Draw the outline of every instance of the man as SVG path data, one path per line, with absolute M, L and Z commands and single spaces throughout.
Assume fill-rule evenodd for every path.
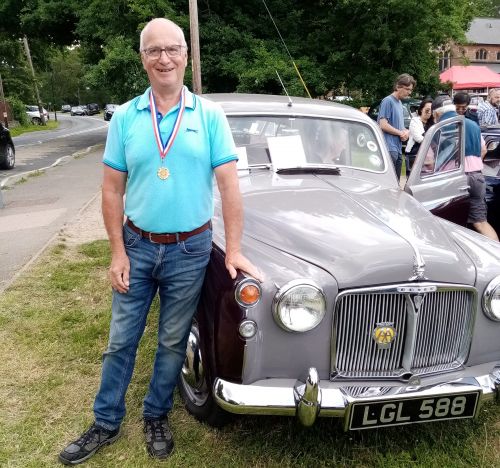
M 470 97 L 468 93 L 460 91 L 456 93 L 453 97 L 453 103 L 455 106 L 457 114 L 462 115 L 478 124 L 478 119 L 477 114 L 471 112 L 469 108 L 470 101 Z
M 101 383 L 94 405 L 95 422 L 81 437 L 67 446 L 59 455 L 61 463 L 74 465 L 87 460 L 100 448 L 117 440 L 125 411 L 125 394 L 132 376 L 137 347 L 144 330 L 148 312 L 154 296 L 159 292 L 160 310 L 157 348 L 152 378 L 144 402 L 144 430 L 148 453 L 155 458 L 168 458 L 174 444 L 166 416 L 173 405 L 173 391 L 185 357 L 186 344 L 211 251 L 212 181 L 214 172 L 221 195 L 226 244 L 226 266 L 232 278 L 236 278 L 236 270 L 240 269 L 260 280 L 259 271 L 241 254 L 242 209 L 236 167 L 236 152 L 227 120 L 220 108 L 209 101 L 192 94 L 182 85 L 187 61 L 187 47 L 182 30 L 174 23 L 160 17 L 149 22 L 142 31 L 140 39 L 141 59 L 151 86 L 144 94 L 119 107 L 111 120 L 103 159 L 104 167 L 102 211 L 112 250 L 110 278 L 113 289 L 112 315 L 108 348 L 104 354 Z M 123 226 L 124 212 L 128 219 Z
M 486 153 L 486 147 L 482 138 L 479 126 L 468 118 L 464 119 L 465 131 L 465 170 L 468 180 L 470 199 L 470 205 L 468 217 L 468 223 L 472 225 L 476 231 L 494 240 L 499 241 L 498 237 L 495 231 L 487 221 L 487 207 L 485 199 L 486 188 L 485 179 L 482 173 L 483 164 L 482 159 Z M 455 106 L 448 96 L 439 96 L 433 101 L 432 108 L 435 122 L 451 118 L 458 115 Z
M 479 104 L 477 113 L 480 126 L 485 126 L 498 125 L 499 121 L 498 116 L 498 108 L 500 105 L 500 88 L 496 88 L 489 91 L 488 97 L 486 101 L 483 101 Z
M 408 97 L 412 92 L 416 82 L 413 77 L 407 74 L 402 74 L 397 77 L 393 87 L 393 93 L 383 99 L 381 103 L 377 121 L 384 134 L 385 140 L 396 171 L 397 178 L 400 179 L 402 163 L 402 142 L 408 140 L 409 132 L 404 126 L 404 115 L 401 100 Z

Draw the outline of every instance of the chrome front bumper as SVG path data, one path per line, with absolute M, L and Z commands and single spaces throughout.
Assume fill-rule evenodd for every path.
M 352 404 L 366 401 L 375 402 L 394 401 L 414 398 L 448 396 L 470 392 L 479 392 L 479 405 L 488 401 L 500 402 L 500 365 L 493 365 L 490 372 L 475 376 L 467 375 L 454 380 L 443 382 L 443 374 L 434 379 L 430 378 L 418 385 L 402 384 L 395 386 L 386 386 L 372 382 L 365 386 L 346 382 L 319 380 L 318 374 L 315 368 L 310 368 L 305 378 L 294 381 L 290 379 L 270 379 L 262 380 L 250 385 L 236 384 L 217 378 L 213 386 L 215 400 L 221 408 L 231 413 L 244 414 L 297 416 L 301 423 L 307 426 L 312 425 L 318 416 L 344 418 L 346 430 L 348 426 L 349 412 Z

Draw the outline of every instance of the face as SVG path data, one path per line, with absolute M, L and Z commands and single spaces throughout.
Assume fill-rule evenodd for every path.
M 490 102 L 493 106 L 498 107 L 500 106 L 500 91 L 495 91 L 491 96 L 489 100 L 490 100 Z
M 455 105 L 457 114 L 461 115 L 465 115 L 466 111 L 467 111 L 468 105 L 466 104 L 457 104 Z
M 183 44 L 182 37 L 178 29 L 172 24 L 164 20 L 154 20 L 149 23 L 144 32 L 141 55 L 142 64 L 148 76 L 151 85 L 154 90 L 177 91 L 183 84 L 185 69 L 187 65 L 187 52 L 185 47 L 182 48 L 180 55 L 172 57 L 167 56 L 166 52 L 162 51 L 159 58 L 151 58 L 143 51 L 152 48 L 166 48 L 170 46 Z
M 431 116 L 431 103 L 429 102 L 427 103 L 426 103 L 422 109 L 421 114 L 421 121 L 422 119 L 425 123 Z
M 399 85 L 396 88 L 397 96 L 398 94 L 399 99 L 404 99 L 411 95 L 411 94 L 413 91 L 413 86 L 411 85 L 407 86 Z

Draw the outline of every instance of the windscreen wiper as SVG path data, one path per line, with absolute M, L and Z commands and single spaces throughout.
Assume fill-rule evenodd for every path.
M 298 174 L 316 174 L 337 175 L 341 174 L 340 168 L 333 166 L 302 166 L 300 167 L 280 168 L 276 170 L 276 173 L 281 174 L 287 174 L 291 175 Z

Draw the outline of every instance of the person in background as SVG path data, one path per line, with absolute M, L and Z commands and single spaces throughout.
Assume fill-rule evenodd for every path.
M 490 90 L 488 96 L 487 100 L 482 102 L 479 104 L 477 114 L 480 127 L 481 126 L 490 126 L 499 124 L 498 111 L 500 104 L 500 88 L 495 88 Z
M 416 82 L 412 76 L 408 74 L 402 74 L 397 77 L 394 83 L 392 94 L 384 98 L 381 103 L 377 120 L 380 127 L 384 134 L 387 147 L 393 163 L 398 181 L 399 182 L 402 164 L 402 142 L 407 141 L 409 136 L 409 132 L 404 126 L 404 115 L 401 100 L 408 97 L 416 86 Z
M 482 159 L 486 153 L 486 148 L 484 142 L 481 137 L 481 132 L 479 126 L 468 118 L 464 119 L 465 129 L 465 171 L 468 180 L 470 199 L 470 205 L 468 217 L 468 223 L 472 225 L 476 231 L 494 240 L 499 241 L 498 237 L 494 229 L 487 221 L 487 207 L 485 199 L 486 187 L 484 175 L 482 173 L 483 164 Z M 432 109 L 434 118 L 436 122 L 458 116 L 455 106 L 452 101 L 448 96 L 439 96 L 432 102 Z
M 457 114 L 463 115 L 478 124 L 478 119 L 477 114 L 471 112 L 469 108 L 470 101 L 470 97 L 468 93 L 460 91 L 456 93 L 453 97 L 453 104 L 455 104 Z
M 140 35 L 141 60 L 151 85 L 144 93 L 119 107 L 111 120 L 103 157 L 102 212 L 112 251 L 109 275 L 113 293 L 109 342 L 103 358 L 101 384 L 94 402 L 94 423 L 77 439 L 69 444 L 59 455 L 59 460 L 67 466 L 85 462 L 100 448 L 118 439 L 125 412 L 125 395 L 133 373 L 138 345 L 144 331 L 149 310 L 154 298 L 159 295 L 158 343 L 149 388 L 143 402 L 144 433 L 147 451 L 153 458 L 166 459 L 173 450 L 174 443 L 167 416 L 173 405 L 173 394 L 186 354 L 186 347 L 193 316 L 196 310 L 212 248 L 211 218 L 213 214 L 213 182 L 215 178 L 221 196 L 226 245 L 225 264 L 229 274 L 234 280 L 239 269 L 260 280 L 260 272 L 242 255 L 240 243 L 243 223 L 242 206 L 236 166 L 237 154 L 229 125 L 221 107 L 189 92 L 183 83 L 187 62 L 187 45 L 181 28 L 168 19 L 156 18 L 147 23 Z M 110 462 L 102 460 L 103 467 Z M 77 412 L 81 405 L 75 404 Z
M 408 178 L 421 142 L 423 141 L 425 132 L 429 126 L 427 125 L 430 120 L 433 121 L 431 108 L 433 99 L 429 97 L 422 100 L 417 111 L 417 116 L 412 117 L 409 128 L 409 137 L 405 152 L 406 160 L 406 175 Z

